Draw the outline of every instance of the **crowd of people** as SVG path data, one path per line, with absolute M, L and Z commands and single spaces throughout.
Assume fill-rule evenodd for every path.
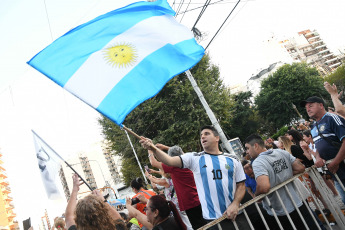
M 345 205 L 345 193 L 340 183 L 345 184 L 345 145 L 343 144 L 345 135 L 345 109 L 339 100 L 336 87 L 325 82 L 325 87 L 331 95 L 335 109 L 326 111 L 326 105 L 322 98 L 313 96 L 300 103 L 306 110 L 312 122 L 299 123 L 296 127 L 291 126 L 286 134 L 275 140 L 271 138 L 264 139 L 256 134 L 249 135 L 244 142 L 246 150 L 241 161 L 232 155 L 219 150 L 219 134 L 213 126 L 203 126 L 200 131 L 200 140 L 203 151 L 186 153 L 178 146 L 167 146 L 163 144 L 154 144 L 149 138 L 141 137 L 140 143 L 148 152 L 148 156 L 152 169 L 146 167 L 145 175 L 150 182 L 153 189 L 147 189 L 142 178 L 136 178 L 130 183 L 134 196 L 126 199 L 127 214 L 118 211 L 107 202 L 99 190 L 95 190 L 89 195 L 77 201 L 77 195 L 81 182 L 77 174 L 73 175 L 73 188 L 65 213 L 65 221 L 61 218 L 55 219 L 55 229 L 72 229 L 152 229 L 156 230 L 165 229 L 197 229 L 221 217 L 227 217 L 218 223 L 222 229 L 252 229 L 245 214 L 240 208 L 242 204 L 262 194 L 266 194 L 275 186 L 285 182 L 295 175 L 305 172 L 306 168 L 313 166 L 317 167 L 325 182 L 334 196 L 340 195 Z M 272 193 L 256 203 L 245 208 L 254 229 L 264 229 L 266 224 L 272 229 L 279 229 L 282 225 L 284 229 L 307 229 L 318 228 L 325 229 L 322 222 L 318 219 L 318 215 L 321 211 L 327 215 L 331 214 L 327 203 L 323 198 L 308 174 L 304 173 L 301 177 Z M 324 210 L 311 210 L 303 194 L 307 193 L 304 186 L 308 186 L 309 190 L 322 202 Z M 216 224 L 207 229 L 219 229 Z M 340 181 L 335 179 L 335 175 L 339 177 Z M 262 216 L 267 223 L 263 223 Z

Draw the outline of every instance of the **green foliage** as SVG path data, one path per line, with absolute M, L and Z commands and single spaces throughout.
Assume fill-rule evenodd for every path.
M 154 143 L 162 143 L 170 146 L 178 144 L 185 152 L 201 150 L 199 129 L 203 126 L 211 123 L 206 113 L 188 79 L 184 73 L 171 79 L 159 93 L 153 98 L 146 101 L 133 110 L 125 119 L 124 124 L 138 134 L 153 139 Z M 219 77 L 219 68 L 210 64 L 208 55 L 205 56 L 191 71 L 197 83 L 218 120 L 221 126 L 227 131 L 226 126 L 229 130 L 230 124 L 230 108 L 232 104 L 229 91 L 223 84 L 222 80 Z M 135 177 L 141 175 L 133 153 L 125 133 L 116 125 L 105 117 L 99 120 L 103 134 L 108 141 L 110 150 L 123 157 L 123 165 L 122 172 L 124 176 L 124 180 L 127 185 Z M 130 135 L 133 144 L 141 164 L 149 164 L 147 156 L 147 151 L 141 147 L 136 139 Z
M 252 106 L 251 98 L 253 94 L 249 91 L 247 92 L 242 92 L 235 95 L 230 95 L 234 103 L 231 107 L 230 112 L 231 116 L 230 123 L 230 129 L 227 133 L 232 137 L 239 137 L 242 142 L 248 136 L 253 133 L 257 133 L 260 125 L 258 116 L 256 112 Z
M 345 94 L 345 64 L 343 64 L 337 68 L 335 72 L 332 73 L 325 77 L 325 81 L 327 81 L 331 84 L 333 84 L 333 83 L 338 86 L 337 87 L 339 91 L 343 91 L 343 97 Z
M 277 140 L 278 137 L 283 136 L 287 133 L 288 129 L 288 128 L 289 127 L 285 126 L 281 128 L 281 130 L 280 128 L 278 132 L 273 135 L 272 136 L 273 139 L 276 140 Z
M 292 107 L 292 103 L 296 105 L 299 112 L 307 119 L 307 115 L 304 108 L 300 107 L 300 102 L 311 96 L 327 97 L 329 96 L 323 86 L 323 80 L 319 75 L 318 71 L 314 68 L 309 67 L 304 63 L 295 63 L 291 65 L 287 64 L 281 67 L 274 73 L 266 79 L 261 82 L 261 90 L 255 99 L 255 103 L 260 116 L 267 121 L 271 125 L 273 130 L 290 123 L 293 119 L 297 119 L 299 117 Z

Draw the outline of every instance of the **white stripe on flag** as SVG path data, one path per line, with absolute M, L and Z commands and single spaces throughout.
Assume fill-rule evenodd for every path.
M 135 46 L 137 52 L 137 57 L 135 65 L 124 68 L 112 67 L 104 58 L 103 49 L 91 55 L 88 59 L 67 82 L 64 88 L 81 98 L 94 108 L 96 108 L 119 81 L 125 76 L 139 63 L 147 56 L 169 43 L 173 45 L 185 40 L 192 39 L 193 35 L 190 30 L 176 22 L 176 20 L 170 15 L 166 15 L 162 16 L 155 16 L 140 22 L 125 32 L 116 37 L 107 44 L 104 48 L 108 48 L 110 46 L 122 44 L 131 44 Z

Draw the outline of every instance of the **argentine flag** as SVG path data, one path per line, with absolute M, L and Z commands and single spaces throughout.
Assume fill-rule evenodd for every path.
M 191 31 L 174 20 L 175 13 L 166 0 L 158 0 L 154 2 L 137 2 L 100 16 L 71 30 L 59 38 L 31 59 L 28 63 L 30 65 L 119 125 L 121 125 L 127 115 L 137 106 L 144 101 L 156 95 L 171 78 L 193 67 L 204 56 L 204 50 L 195 40 Z

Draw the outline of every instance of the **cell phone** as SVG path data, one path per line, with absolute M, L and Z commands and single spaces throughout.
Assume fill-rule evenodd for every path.
M 144 166 L 144 167 L 147 172 L 149 172 L 150 171 L 147 165 Z

